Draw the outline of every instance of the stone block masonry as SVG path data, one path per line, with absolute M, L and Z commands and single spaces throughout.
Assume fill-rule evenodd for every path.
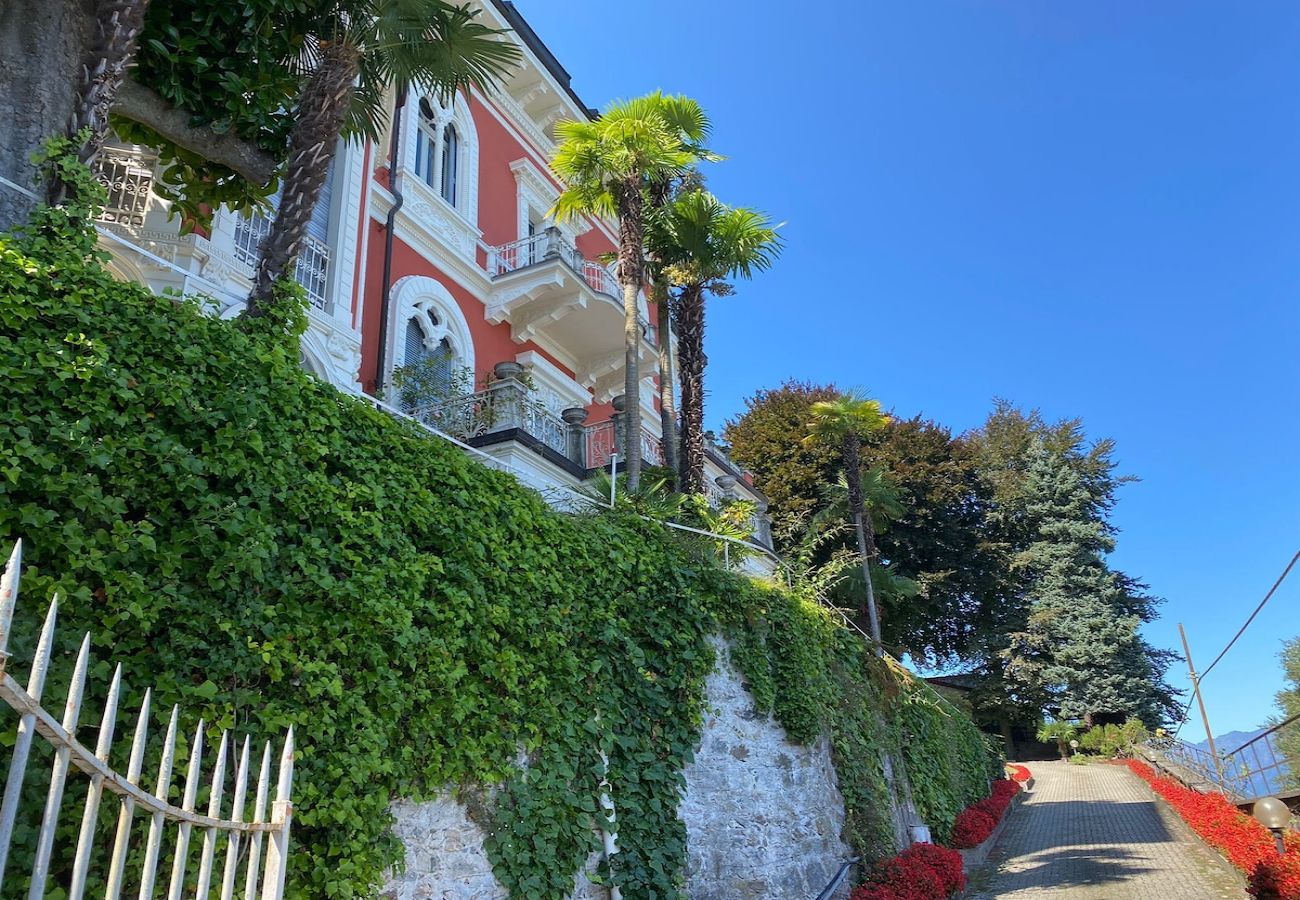
M 755 710 L 754 700 L 728 659 L 725 644 L 717 642 L 719 663 L 707 681 L 708 704 L 699 752 L 685 772 L 687 787 L 679 812 L 688 829 L 688 895 L 699 900 L 746 898 L 804 898 L 816 896 L 851 852 L 840 837 L 844 822 L 844 808 L 826 740 L 808 748 L 790 742 L 778 724 Z
M 718 664 L 707 682 L 707 706 L 700 744 L 694 761 L 685 770 L 686 788 L 679 810 L 688 832 L 687 893 L 694 900 L 780 900 L 814 897 L 852 853 L 841 839 L 845 810 L 826 741 L 807 747 L 790 742 L 778 724 L 755 709 L 754 700 L 729 660 L 725 643 L 717 639 Z M 406 847 L 405 871 L 390 878 L 383 895 L 394 900 L 496 900 L 508 896 L 494 876 L 483 848 L 484 832 L 450 794 L 425 803 L 394 803 L 395 831 Z M 572 898 L 586 900 L 609 897 L 607 889 L 593 885 L 579 873 Z M 599 860 L 593 857 L 588 868 L 593 869 Z

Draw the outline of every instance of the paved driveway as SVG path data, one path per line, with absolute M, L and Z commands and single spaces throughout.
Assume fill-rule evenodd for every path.
M 987 868 L 974 874 L 967 896 L 973 900 L 996 898 L 1077 898 L 1083 900 L 1207 900 L 1247 898 L 1242 879 L 1226 862 L 1191 833 L 1178 817 L 1158 802 L 1145 784 L 1124 767 L 1100 763 L 1078 766 L 1057 762 L 1029 764 L 1036 785 L 1012 816 L 992 853 Z

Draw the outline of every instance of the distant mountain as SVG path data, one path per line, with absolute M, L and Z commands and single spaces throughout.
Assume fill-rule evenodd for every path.
M 1277 793 L 1284 771 L 1273 770 L 1266 773 L 1246 772 L 1248 776 L 1238 789 L 1248 796 L 1255 797 Z M 1267 730 L 1267 726 L 1250 731 L 1233 731 L 1215 737 L 1216 748 L 1222 757 L 1228 755 Z M 1266 765 L 1272 762 L 1261 743 L 1259 760 L 1249 751 L 1238 761 L 1251 769 L 1262 764 Z M 1209 740 L 1192 745 L 1208 752 Z
M 1215 736 L 1216 749 L 1222 754 L 1229 754 L 1265 731 L 1267 727 L 1262 727 L 1252 731 L 1232 731 L 1222 735 Z M 1210 743 L 1206 740 L 1192 745 L 1208 751 Z

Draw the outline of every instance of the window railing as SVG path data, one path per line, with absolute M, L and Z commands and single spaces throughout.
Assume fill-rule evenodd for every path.
M 310 303 L 320 310 L 326 309 L 327 278 L 329 270 L 330 250 L 323 242 L 305 234 L 295 262 L 295 280 L 304 288 Z M 258 210 L 250 214 L 240 215 L 235 221 L 234 254 L 238 260 L 255 270 L 259 262 L 262 245 L 271 229 L 272 219 L 262 211 Z
M 94 176 L 108 192 L 108 199 L 98 220 L 134 230 L 143 229 L 148 209 L 148 202 L 152 192 L 153 168 L 156 159 L 155 155 L 123 148 L 105 147 L 99 154 L 94 164 Z

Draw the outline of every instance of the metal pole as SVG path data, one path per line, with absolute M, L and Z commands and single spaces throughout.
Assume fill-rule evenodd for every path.
M 611 471 L 610 502 L 611 509 L 615 505 L 617 484 L 617 474 L 618 452 L 613 452 L 610 457 Z
M 1207 736 L 1210 752 L 1212 756 L 1220 788 L 1224 790 L 1224 780 L 1221 760 L 1218 754 L 1201 690 L 1199 678 L 1195 670 L 1188 642 L 1183 625 L 1180 622 L 1178 626 L 1183 646 L 1195 697 L 1197 701 Z

